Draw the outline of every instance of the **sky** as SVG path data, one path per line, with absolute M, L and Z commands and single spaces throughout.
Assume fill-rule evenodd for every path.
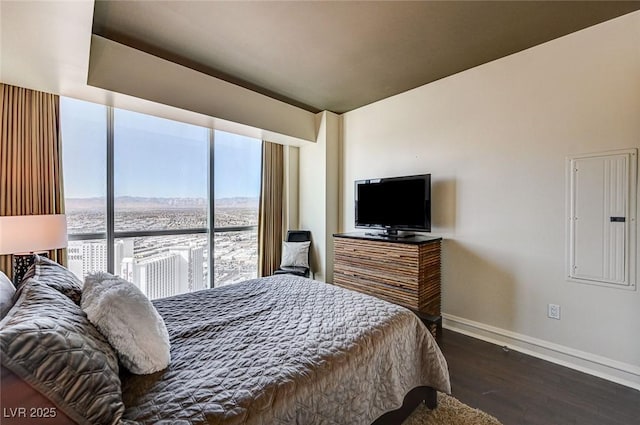
M 157 197 L 172 198 L 207 198 L 208 142 L 208 128 L 191 125 L 123 110 L 114 109 L 114 156 L 115 196 Z M 65 197 L 74 198 L 105 197 L 106 192 L 106 107 L 97 104 L 61 97 L 61 128 L 63 144 L 63 161 Z M 216 130 L 214 134 L 215 145 L 214 158 L 215 184 L 215 198 L 242 197 L 259 197 L 261 141 L 259 140 Z

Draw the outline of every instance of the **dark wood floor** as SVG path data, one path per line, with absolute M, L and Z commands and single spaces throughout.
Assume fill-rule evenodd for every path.
M 626 387 L 561 366 L 472 338 L 445 329 L 439 343 L 449 365 L 453 395 L 463 402 L 493 415 L 505 425 L 635 425 L 640 424 L 640 391 Z

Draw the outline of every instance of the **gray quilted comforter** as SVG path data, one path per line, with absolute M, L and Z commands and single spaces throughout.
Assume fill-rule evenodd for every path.
M 429 386 L 448 393 L 450 388 L 446 362 L 432 337 L 421 322 L 409 310 L 371 297 L 330 285 L 292 276 L 275 276 L 224 287 L 153 301 L 165 321 L 170 335 L 172 361 L 168 369 L 150 376 L 123 376 L 124 418 L 142 423 L 275 425 L 280 424 L 331 424 L 368 425 L 384 412 L 398 408 L 407 392 L 417 386 Z

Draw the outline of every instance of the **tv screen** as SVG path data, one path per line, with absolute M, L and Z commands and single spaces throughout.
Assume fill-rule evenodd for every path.
M 385 229 L 391 234 L 397 233 L 397 230 L 431 231 L 430 173 L 422 175 L 363 180 L 355 181 L 355 226 L 362 228 L 376 228 Z

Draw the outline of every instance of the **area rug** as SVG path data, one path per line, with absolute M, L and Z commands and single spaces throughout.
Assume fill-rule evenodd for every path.
M 501 425 L 501 423 L 494 417 L 480 410 L 471 407 L 461 402 L 455 398 L 438 392 L 438 407 L 434 410 L 430 410 L 423 404 L 417 407 L 410 417 L 405 420 L 401 425 Z

